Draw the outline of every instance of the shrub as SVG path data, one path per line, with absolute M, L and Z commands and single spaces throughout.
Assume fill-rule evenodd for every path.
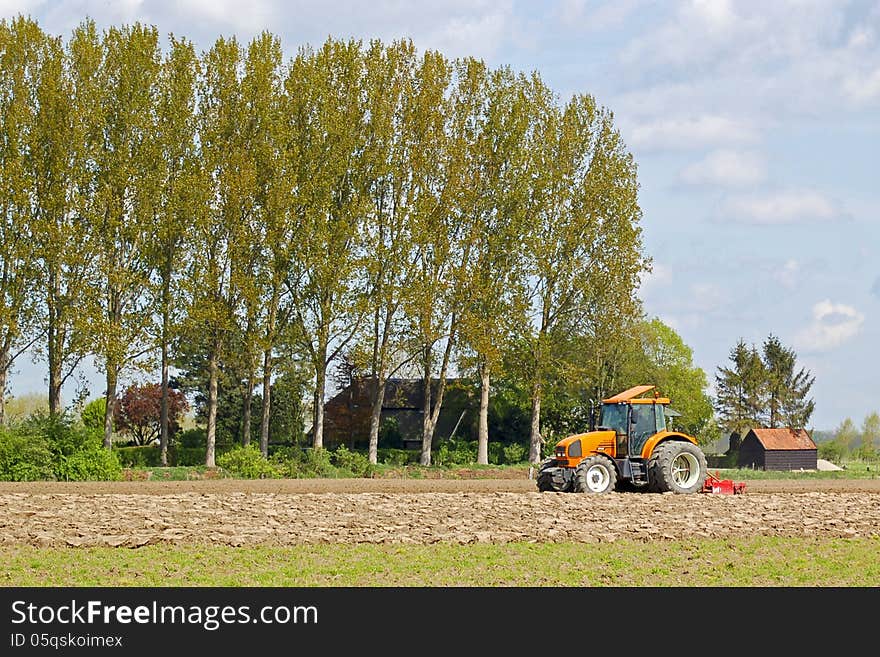
M 69 481 L 104 480 L 119 480 L 122 471 L 122 467 L 115 452 L 108 450 L 101 446 L 95 446 L 84 450 L 80 450 L 60 457 L 56 469 L 56 475 L 58 479 Z
M 238 446 L 220 455 L 217 459 L 217 465 L 235 476 L 248 479 L 269 478 L 280 476 L 273 463 L 264 458 L 260 450 L 252 444 L 245 447 Z
M 90 429 L 98 429 L 103 431 L 104 425 L 106 405 L 106 398 L 102 396 L 95 399 L 87 403 L 83 408 L 80 415 L 83 425 Z
M 440 445 L 437 451 L 435 461 L 437 465 L 442 465 L 446 466 L 455 465 L 467 465 L 476 462 L 477 458 L 477 445 L 476 441 L 467 441 L 447 440 Z
M 331 462 L 331 456 L 329 451 L 325 449 L 308 449 L 303 451 L 303 460 L 301 466 L 301 472 L 306 476 L 325 477 L 335 476 L 336 472 Z
M 370 463 L 367 456 L 359 452 L 348 450 L 344 445 L 340 445 L 332 454 L 332 460 L 336 467 L 349 472 L 357 477 L 370 477 L 376 470 L 374 464 Z
M 503 447 L 503 463 L 508 464 L 516 464 L 525 462 L 528 458 L 528 448 L 520 443 L 513 443 Z
M 377 452 L 377 460 L 387 465 L 398 466 L 403 466 L 412 463 L 419 463 L 420 452 L 408 450 L 391 448 L 380 448 Z
M 118 447 L 114 450 L 120 463 L 125 467 L 159 467 L 160 463 L 160 451 L 158 446 L 152 445 L 148 446 L 140 446 Z
M 21 434 L 15 431 L 0 431 L 0 479 L 8 481 L 27 481 L 50 480 L 54 479 L 54 458 L 46 440 L 40 435 Z
M 200 428 L 194 428 L 180 432 L 176 441 L 175 442 L 180 446 L 186 448 L 206 448 L 207 443 L 205 430 Z

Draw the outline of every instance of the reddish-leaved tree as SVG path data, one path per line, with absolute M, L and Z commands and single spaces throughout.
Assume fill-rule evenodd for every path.
M 115 422 L 118 430 L 129 434 L 136 445 L 147 445 L 159 439 L 161 428 L 161 405 L 162 395 L 161 384 L 132 385 L 125 391 L 115 409 Z M 173 435 L 179 427 L 179 419 L 190 408 L 185 396 L 180 390 L 169 389 L 168 412 L 170 433 Z

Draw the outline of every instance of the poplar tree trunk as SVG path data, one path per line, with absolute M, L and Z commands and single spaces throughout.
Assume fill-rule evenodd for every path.
M 112 363 L 107 364 L 105 401 L 106 403 L 104 421 L 104 429 L 103 446 L 109 450 L 112 446 L 114 413 L 117 401 L 118 368 Z
M 6 390 L 8 378 L 9 362 L 10 357 L 8 349 L 4 349 L 0 354 L 0 426 L 6 426 Z
M 313 418 L 313 448 L 318 449 L 323 448 L 324 416 L 324 406 L 323 402 L 326 385 L 326 356 L 327 346 L 323 342 L 318 348 L 316 368 L 316 385 L 314 401 Z
M 268 457 L 269 422 L 270 418 L 271 394 L 271 379 L 272 363 L 271 348 L 264 351 L 263 368 L 263 393 L 260 433 L 260 448 L 264 457 Z
M 217 350 L 215 347 L 212 351 L 209 357 L 209 384 L 208 407 L 205 466 L 215 468 L 216 419 L 217 413 L 218 387 L 218 373 Z
M 50 414 L 55 415 L 61 412 L 61 391 L 63 380 L 63 354 L 62 350 L 63 338 L 58 325 L 58 315 L 57 300 L 59 296 L 59 290 L 58 273 L 53 267 L 49 275 L 49 290 L 47 302 L 47 344 L 49 375 L 48 401 Z
M 531 423 L 530 436 L 529 462 L 534 464 L 540 462 L 542 441 L 540 433 L 541 393 L 541 385 L 539 381 L 534 381 L 532 388 Z
M 245 394 L 243 402 L 242 437 L 242 446 L 246 447 L 250 444 L 251 436 L 252 410 L 253 392 L 255 385 L 255 380 L 253 374 L 249 368 Z
M 163 467 L 168 465 L 168 453 L 170 433 L 169 420 L 169 374 L 168 351 L 168 340 L 167 336 L 168 328 L 168 315 L 167 310 L 163 314 L 163 320 L 161 354 L 161 391 L 160 414 L 160 463 Z
M 384 402 L 387 380 L 383 372 L 381 375 L 376 378 L 376 392 L 371 412 L 368 456 L 370 464 L 377 464 L 378 437 L 381 418 L 381 412 Z
M 481 390 L 480 397 L 478 432 L 478 443 L 477 464 L 488 465 L 488 412 L 490 380 L 490 372 L 488 363 L 484 361 L 480 367 Z

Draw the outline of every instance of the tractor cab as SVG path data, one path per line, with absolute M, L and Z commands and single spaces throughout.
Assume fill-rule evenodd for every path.
M 654 387 L 651 386 L 640 386 L 603 401 L 601 405 L 597 430 L 602 431 L 612 430 L 615 434 L 615 458 L 641 457 L 644 446 L 650 437 L 667 429 L 667 416 L 677 412 L 667 408 L 671 400 L 657 396 L 646 398 L 635 398 Z

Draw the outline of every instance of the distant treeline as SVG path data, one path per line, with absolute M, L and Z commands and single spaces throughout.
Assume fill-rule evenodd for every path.
M 473 373 L 481 391 L 478 462 L 487 461 L 487 405 L 494 378 L 505 377 L 526 391 L 531 419 L 529 459 L 540 458 L 542 437 L 555 430 L 542 421 L 542 401 L 575 417 L 593 399 L 633 383 L 655 383 L 643 363 L 653 362 L 668 388 L 686 387 L 668 374 L 666 357 L 651 352 L 652 323 L 644 322 L 636 290 L 650 260 L 642 249 L 636 164 L 621 139 L 610 112 L 586 94 L 561 100 L 536 73 L 525 74 L 470 58 L 450 60 L 437 51 L 418 52 L 413 44 L 328 40 L 318 48 L 302 47 L 286 62 L 277 36 L 264 32 L 245 45 L 224 37 L 200 54 L 184 36 L 172 35 L 163 49 L 157 27 L 135 24 L 99 30 L 86 20 L 66 39 L 46 33 L 31 18 L 0 22 L 0 392 L 16 357 L 33 349 L 46 360 L 50 412 L 62 412 L 61 391 L 85 356 L 94 356 L 106 375 L 105 445 L 110 447 L 120 382 L 138 370 L 160 370 L 166 392 L 172 364 L 187 373 L 179 383 L 199 392 L 206 424 L 208 465 L 213 465 L 218 403 L 222 390 L 239 395 L 244 442 L 258 423 L 261 450 L 268 450 L 273 383 L 282 374 L 305 382 L 313 401 L 311 442 L 320 449 L 323 437 L 322 402 L 336 368 L 376 380 L 368 457 L 375 463 L 385 381 L 404 372 L 443 381 L 452 368 Z M 426 394 L 422 463 L 431 463 L 431 441 L 444 389 L 442 382 L 433 398 Z M 688 350 L 672 333 L 681 367 L 696 376 L 702 423 L 712 414 Z M 167 422 L 161 437 L 163 462 L 168 446 Z M 251 417 L 253 396 L 260 396 L 259 417 Z

